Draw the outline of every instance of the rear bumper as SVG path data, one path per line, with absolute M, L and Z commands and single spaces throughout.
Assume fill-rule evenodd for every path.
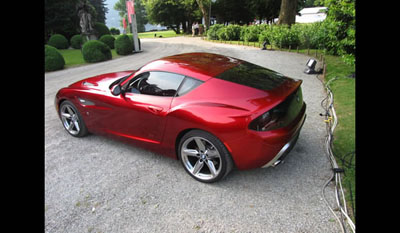
M 284 159 L 289 152 L 290 152 L 295 145 L 298 139 L 300 132 L 300 130 L 305 122 L 306 114 L 304 114 L 301 125 L 293 137 L 289 142 L 285 144 L 279 152 L 271 161 L 261 167 L 263 168 L 270 167 L 270 166 L 274 167 L 284 162 Z
M 237 168 L 240 170 L 244 170 L 263 167 L 275 166 L 281 163 L 286 155 L 289 153 L 296 143 L 306 118 L 306 105 L 305 103 L 295 120 L 288 126 L 274 130 L 266 131 L 259 131 L 249 130 L 247 134 L 239 139 L 227 143 L 233 159 Z

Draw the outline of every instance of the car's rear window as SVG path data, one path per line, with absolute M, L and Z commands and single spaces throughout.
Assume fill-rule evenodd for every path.
M 227 70 L 220 74 L 215 77 L 221 79 L 228 81 L 247 86 L 262 90 L 271 90 L 281 85 L 284 81 L 288 80 L 283 75 L 276 72 L 260 66 L 248 62 L 244 62 L 236 66 Z

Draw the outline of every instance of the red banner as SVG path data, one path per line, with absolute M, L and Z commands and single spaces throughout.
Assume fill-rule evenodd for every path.
M 127 26 L 125 18 L 125 16 L 122 21 L 123 25 L 123 27 L 126 31 Z
M 128 14 L 128 17 L 129 23 L 132 23 L 131 16 L 133 14 L 135 14 L 134 3 L 133 1 L 128 1 L 130 0 L 126 1 L 126 6 Z

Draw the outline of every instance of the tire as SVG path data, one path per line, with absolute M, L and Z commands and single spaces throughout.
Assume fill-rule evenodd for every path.
M 73 104 L 73 103 L 67 100 L 60 105 L 59 112 L 61 120 L 65 130 L 71 135 L 75 137 L 83 137 L 87 135 L 88 135 L 88 131 L 81 115 L 77 109 Z
M 178 154 L 180 160 L 186 172 L 198 181 L 206 183 L 212 183 L 223 179 L 233 169 L 233 162 L 229 152 L 221 141 L 213 135 L 207 132 L 200 130 L 192 130 L 185 134 L 180 140 Z

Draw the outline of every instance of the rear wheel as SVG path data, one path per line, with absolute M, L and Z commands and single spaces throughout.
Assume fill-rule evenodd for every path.
M 63 124 L 64 127 L 69 134 L 75 137 L 83 137 L 87 135 L 88 131 L 80 114 L 76 107 L 69 101 L 65 100 L 60 106 L 60 112 L 61 120 Z
M 221 141 L 213 135 L 207 132 L 199 130 L 192 130 L 183 136 L 180 142 L 178 153 L 182 164 L 186 171 L 194 178 L 199 181 L 209 183 L 215 182 L 220 180 L 226 176 L 231 171 L 233 166 L 233 162 L 228 151 Z

